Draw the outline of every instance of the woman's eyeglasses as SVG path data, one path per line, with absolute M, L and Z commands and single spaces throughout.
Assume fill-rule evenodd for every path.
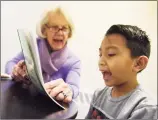
M 60 27 L 56 25 L 48 26 L 46 23 L 46 27 L 49 28 L 50 31 L 56 33 L 60 31 L 60 29 L 63 33 L 67 34 L 71 31 L 70 30 L 68 26 L 60 26 Z

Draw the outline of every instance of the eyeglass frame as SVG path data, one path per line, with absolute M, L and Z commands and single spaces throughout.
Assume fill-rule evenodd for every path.
M 57 25 L 52 25 L 50 26 L 47 24 L 44 25 L 48 28 L 49 28 L 50 31 L 56 33 L 60 31 L 60 29 L 63 33 L 68 34 L 70 33 L 70 27 L 68 26 L 69 27 L 62 26 L 62 28 L 58 28 L 60 27 Z M 68 31 L 63 31 L 66 30 Z M 65 28 L 64 29 L 64 27 L 65 27 Z

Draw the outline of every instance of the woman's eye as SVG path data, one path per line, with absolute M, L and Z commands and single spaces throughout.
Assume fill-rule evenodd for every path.
M 112 53 L 109 53 L 108 56 L 111 57 L 115 56 L 117 54 Z
M 62 29 L 63 31 L 67 31 L 69 29 L 67 27 L 63 27 Z
M 58 26 L 52 26 L 53 29 L 58 29 Z
M 99 57 L 103 56 L 101 55 L 103 54 L 99 53 Z

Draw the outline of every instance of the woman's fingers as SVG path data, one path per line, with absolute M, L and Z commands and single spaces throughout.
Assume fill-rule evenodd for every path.
M 22 81 L 22 78 L 20 74 L 19 75 L 19 70 L 17 65 L 15 65 L 12 73 L 12 77 L 13 77 L 15 81 L 19 82 Z
M 27 69 L 25 64 L 23 67 L 24 75 L 22 76 L 27 76 Z
M 46 89 L 46 91 L 49 95 L 51 91 L 51 89 Z
M 68 103 L 72 101 L 73 92 L 72 91 L 70 87 L 71 86 L 68 86 L 67 91 L 66 93 L 65 93 L 67 97 L 66 96 L 63 100 L 63 102 Z M 64 92 L 65 92 L 65 91 L 64 90 Z
M 62 101 L 66 103 L 68 103 L 72 101 L 72 97 L 73 93 L 71 89 L 70 90 L 70 86 L 61 79 L 56 79 L 58 80 L 51 81 L 44 84 L 44 87 L 49 95 L 57 100 Z
M 45 90 L 49 89 L 53 89 L 52 88 L 51 82 L 48 82 L 44 84 L 44 86 Z
M 62 83 L 63 83 L 65 82 L 61 79 L 56 79 L 58 80 L 51 81 L 44 84 L 45 89 L 52 89 L 57 86 L 61 84 Z
M 25 64 L 25 61 L 24 60 L 20 60 L 17 64 L 18 66 L 22 68 Z
M 24 61 L 22 60 L 18 62 L 17 66 L 17 70 L 22 77 L 25 77 L 26 75 L 26 71 L 27 73 L 26 68 L 26 66 Z
M 60 92 L 55 98 L 56 100 L 61 101 L 65 98 L 64 97 L 63 92 Z
M 63 102 L 68 103 L 72 101 L 72 95 L 68 95 L 63 101 Z
M 53 98 L 54 96 L 56 100 L 63 101 L 67 103 L 71 101 L 72 101 L 72 92 L 67 83 L 64 83 L 60 85 L 61 86 L 56 87 L 53 89 L 52 90 L 50 94 Z
M 64 91 L 65 87 L 66 89 L 66 84 L 65 86 L 64 82 L 59 82 L 61 83 L 57 85 L 59 86 L 54 87 L 51 91 L 50 96 L 55 97 L 60 93 L 63 91 Z
M 52 88 L 53 88 L 62 84 L 66 82 L 63 81 L 63 79 L 57 79 L 53 81 L 50 81 L 50 84 Z
M 66 88 L 65 90 L 60 93 L 55 97 L 56 99 L 57 100 L 62 101 L 66 103 L 68 103 L 72 101 L 72 93 L 70 89 Z
M 12 73 L 12 77 L 13 77 L 15 81 L 20 82 L 22 82 L 28 85 L 32 84 L 31 83 L 31 82 L 28 77 L 26 73 L 27 73 L 26 68 L 26 66 L 23 60 L 20 61 L 15 65 Z
M 19 75 L 19 77 L 20 77 L 24 78 L 26 75 L 25 71 L 21 68 L 19 67 L 17 67 L 17 71 Z

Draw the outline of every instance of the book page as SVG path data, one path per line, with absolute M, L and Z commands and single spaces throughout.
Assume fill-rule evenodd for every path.
M 44 82 L 43 78 L 42 73 L 40 62 L 39 54 L 37 45 L 37 41 L 33 39 L 33 37 L 30 32 L 26 29 L 19 29 L 17 30 L 20 42 L 20 44 L 22 49 L 23 55 L 24 53 L 25 63 L 27 68 L 28 76 L 29 76 L 31 81 L 40 92 L 42 92 L 50 97 L 53 101 L 54 102 L 58 105 L 63 109 L 67 109 L 64 107 L 67 106 L 66 104 L 57 102 L 55 99 L 54 99 L 45 91 L 44 86 Z

